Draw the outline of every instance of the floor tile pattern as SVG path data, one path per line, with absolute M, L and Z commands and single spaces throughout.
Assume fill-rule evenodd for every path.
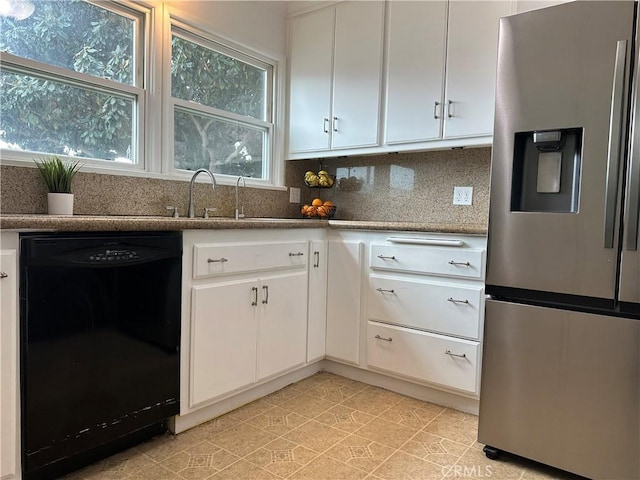
M 276 480 L 284 478 L 298 480 L 431 480 L 470 479 L 523 480 L 577 480 L 581 478 L 513 456 L 504 455 L 497 461 L 488 460 L 477 442 L 477 417 L 415 399 L 328 373 L 322 372 L 181 434 L 161 436 L 66 476 L 64 480 Z

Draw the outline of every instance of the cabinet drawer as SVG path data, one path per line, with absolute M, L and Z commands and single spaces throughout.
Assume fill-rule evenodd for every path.
M 308 249 L 307 242 L 280 242 L 276 243 L 218 244 L 194 244 L 194 257 L 193 278 L 201 278 L 211 276 L 247 272 L 252 272 L 285 268 L 305 268 L 307 264 Z
M 462 286 L 443 283 L 403 279 L 372 274 L 369 278 L 368 306 L 368 319 L 431 331 L 474 339 L 479 339 L 481 320 L 484 309 L 484 289 L 481 285 L 475 286 Z
M 458 247 L 437 247 L 412 245 L 381 245 L 371 244 L 370 267 L 375 270 L 382 270 L 417 273 L 477 279 L 484 279 L 484 249 L 478 249 Z
M 478 371 L 480 351 L 478 342 L 452 338 L 405 328 L 379 324 L 369 321 L 367 330 L 368 366 L 459 390 L 477 394 Z

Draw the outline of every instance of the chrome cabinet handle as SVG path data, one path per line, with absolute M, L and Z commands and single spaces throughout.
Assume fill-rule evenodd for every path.
M 438 119 L 440 118 L 437 113 L 438 106 L 440 105 L 440 102 L 436 101 L 434 103 L 433 113 L 433 117 L 434 119 Z
M 269 294 L 269 292 L 268 285 L 263 285 L 262 287 L 264 296 L 263 297 L 262 304 L 268 304 Z
M 373 338 L 385 341 L 392 342 L 392 337 L 386 338 L 382 337 L 378 334 Z
M 447 110 L 447 116 L 448 118 L 452 118 L 454 116 L 451 112 L 453 101 L 452 100 L 448 100 L 446 104 Z
M 449 350 L 447 349 L 444 353 L 452 357 L 463 358 L 467 358 L 466 355 L 467 354 L 457 354 L 453 353 Z
M 466 299 L 464 300 L 460 300 L 450 297 L 446 300 L 449 302 L 451 302 L 457 304 L 467 304 L 471 303 Z
M 320 252 L 318 251 L 314 251 L 314 260 L 313 267 L 315 268 L 319 268 L 320 256 Z
M 222 257 L 218 259 L 216 259 L 208 258 L 207 261 L 209 263 L 223 263 L 228 262 L 228 259 Z
M 324 133 L 327 133 L 328 135 L 329 131 L 328 126 L 329 120 L 328 118 L 324 118 L 323 129 Z
M 620 155 L 620 148 L 622 128 L 623 110 L 622 112 L 626 50 L 627 44 L 626 40 L 619 40 L 617 45 L 610 113 L 609 140 L 607 159 L 607 167 L 605 197 L 604 242 L 604 248 L 613 248 L 615 227 L 615 222 Z
M 416 237 L 418 238 L 406 237 L 387 237 L 386 241 L 393 243 L 405 244 L 424 245 L 444 246 L 453 247 L 463 247 L 465 244 L 465 242 L 461 240 L 441 239 L 433 238 L 424 238 Z
M 254 295 L 254 299 L 251 303 L 252 306 L 257 306 L 258 288 L 256 287 L 252 287 L 252 291 Z
M 378 290 L 376 291 L 383 293 L 395 293 L 394 290 L 395 289 L 384 289 L 380 287 L 375 289 Z
M 334 132 L 338 132 L 338 117 L 334 116 L 333 119 L 333 130 Z
M 470 266 L 470 262 L 458 262 L 454 260 L 450 260 L 448 263 L 451 265 L 464 266 Z
M 5 272 L 0 272 L 0 279 L 8 278 L 9 275 Z
M 396 257 L 394 256 L 390 256 L 378 255 L 377 258 L 383 259 L 396 260 Z
M 302 256 L 305 254 L 301 252 L 294 253 L 290 252 L 289 255 L 289 257 Z

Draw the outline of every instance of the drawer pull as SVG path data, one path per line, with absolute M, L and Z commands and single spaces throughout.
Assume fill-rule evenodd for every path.
M 263 292 L 263 297 L 262 304 L 268 304 L 269 296 L 269 289 L 268 285 L 264 285 L 262 286 Z
M 257 306 L 258 290 L 258 288 L 256 287 L 252 287 L 252 291 L 254 295 L 254 299 L 251 303 L 252 306 Z
M 467 299 L 463 300 L 460 300 L 450 297 L 446 300 L 448 301 L 457 304 L 469 304 L 469 302 Z
M 382 337 L 378 334 L 373 338 L 385 341 L 392 342 L 392 337 L 386 338 Z
M 455 260 L 451 260 L 448 262 L 450 265 L 461 266 L 470 266 L 470 264 L 467 260 L 467 262 L 456 262 Z
M 406 244 L 424 245 L 441 246 L 462 247 L 466 244 L 461 240 L 441 239 L 434 238 L 406 237 L 388 237 L 386 240 L 393 243 Z
M 216 259 L 208 258 L 207 261 L 209 263 L 224 263 L 228 261 L 228 259 L 221 257 L 220 259 Z
M 305 254 L 301 252 L 293 253 L 290 252 L 289 255 L 289 257 L 302 256 Z
M 4 272 L 0 272 L 0 279 L 8 278 L 9 275 L 8 274 Z
M 449 350 L 447 350 L 443 353 L 452 357 L 465 358 L 466 360 L 466 354 L 457 354 L 453 353 Z
M 378 255 L 378 258 L 385 260 L 386 259 L 392 260 L 396 260 L 396 257 L 394 256 L 390 256 Z
M 320 252 L 318 251 L 314 251 L 314 262 L 313 267 L 315 268 L 319 268 L 320 258 Z
M 395 293 L 394 289 L 384 289 L 380 287 L 375 289 L 381 293 Z

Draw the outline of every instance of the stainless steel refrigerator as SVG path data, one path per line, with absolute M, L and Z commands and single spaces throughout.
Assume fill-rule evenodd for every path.
M 506 451 L 591 478 L 625 480 L 640 479 L 640 257 L 638 241 L 640 194 L 640 110 L 637 3 L 630 1 L 578 1 L 506 17 L 500 23 L 495 124 L 492 163 L 486 291 L 491 297 L 486 303 L 486 309 L 478 439 L 489 458 Z

